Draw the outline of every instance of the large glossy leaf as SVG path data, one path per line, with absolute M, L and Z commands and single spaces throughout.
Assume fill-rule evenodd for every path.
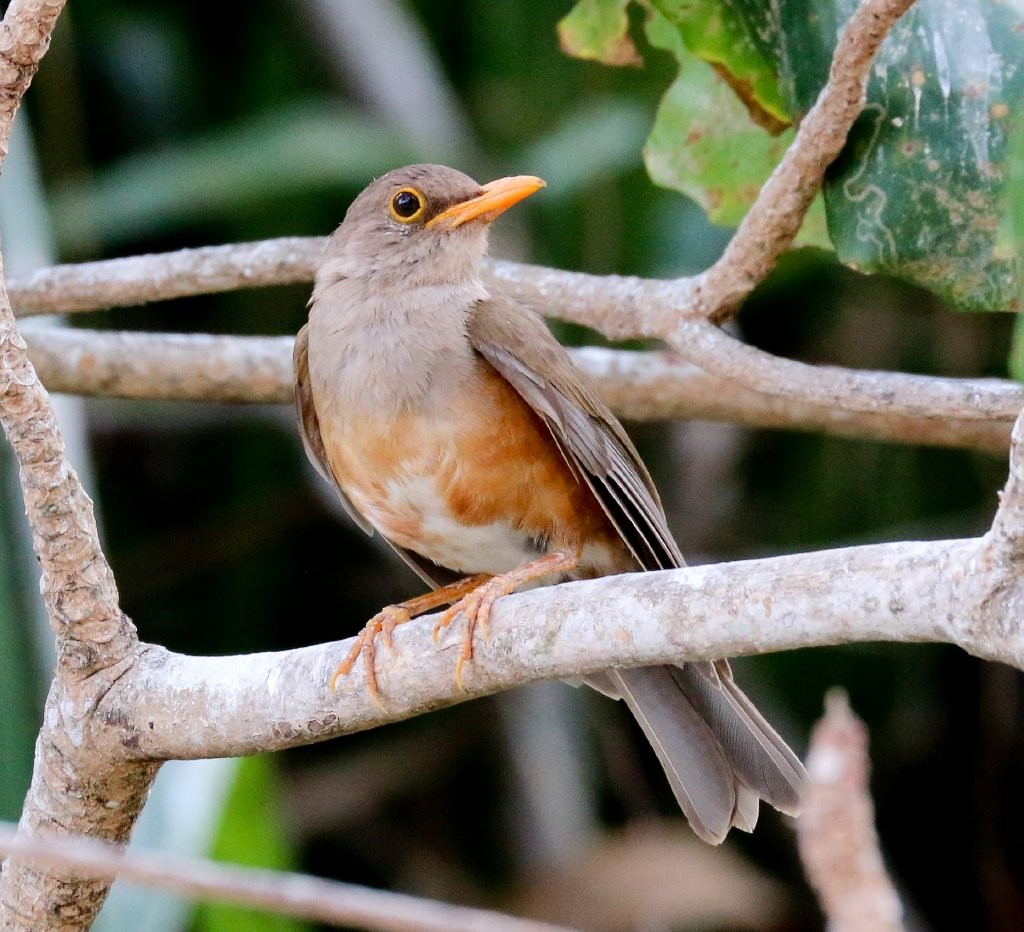
M 1019 0 L 919 0 L 884 42 L 872 72 L 867 105 L 825 184 L 829 234 L 842 261 L 863 270 L 882 270 L 931 288 L 957 307 L 1001 310 L 1016 305 L 1019 249 L 1001 232 L 1008 130 L 1021 115 L 1024 88 L 1024 4 Z M 734 213 L 749 204 L 756 192 L 751 175 L 763 181 L 765 150 L 749 143 L 754 122 L 800 116 L 810 108 L 825 82 L 836 38 L 857 4 L 852 0 L 649 0 L 650 34 L 660 46 L 671 48 L 657 22 L 659 18 L 677 32 L 681 76 L 665 98 L 649 146 L 648 162 L 656 179 L 693 195 L 696 187 L 714 194 L 729 186 L 731 210 L 714 212 L 720 196 L 698 198 L 720 222 L 735 222 Z M 709 97 L 707 72 L 700 72 L 686 56 L 695 54 L 713 63 L 749 111 L 748 126 L 736 126 L 724 107 L 714 128 L 720 150 L 734 155 L 714 161 L 718 176 L 712 185 L 700 158 L 684 151 L 704 139 L 693 101 Z
M 743 105 L 709 65 L 687 51 L 676 29 L 660 16 L 654 16 L 648 24 L 648 35 L 654 45 L 671 51 L 679 60 L 679 73 L 660 104 L 656 121 L 645 149 L 645 161 L 652 178 L 660 184 L 682 191 L 703 206 L 712 222 L 735 226 L 740 221 L 762 184 L 783 154 L 793 132 L 772 137 L 752 120 Z

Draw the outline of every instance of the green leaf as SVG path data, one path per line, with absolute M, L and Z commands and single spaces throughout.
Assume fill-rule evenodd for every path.
M 653 45 L 671 51 L 679 62 L 679 74 L 659 106 L 655 124 L 645 148 L 645 162 L 653 181 L 684 193 L 701 205 L 713 222 L 725 225 L 738 225 L 793 138 L 792 129 L 774 137 L 758 126 L 730 88 L 708 64 L 691 53 L 685 46 L 678 28 L 655 12 L 648 23 L 647 34 Z M 828 246 L 820 204 L 805 222 L 800 241 L 804 245 Z
M 270 754 L 244 759 L 239 764 L 236 780 L 223 812 L 222 819 L 211 855 L 214 859 L 231 863 L 287 871 L 296 869 L 296 855 L 284 829 L 284 821 L 278 805 L 280 797 L 275 759 Z M 253 928 L 269 932 L 302 932 L 309 926 L 295 919 L 226 904 L 206 902 L 197 906 L 193 929 L 197 932 L 244 932 Z
M 997 4 L 968 0 L 930 0 L 903 18 L 883 47 L 869 89 L 869 104 L 839 175 L 827 185 L 826 198 L 837 229 L 832 233 L 842 260 L 866 268 L 881 268 L 932 288 L 957 307 L 1002 310 L 1014 305 L 1018 293 L 1019 249 L 998 234 L 1008 153 L 1008 128 L 1021 118 L 1024 107 L 1024 44 L 1018 3 Z
M 743 103 L 756 123 L 776 136 L 790 124 L 789 112 L 780 94 L 778 78 L 774 65 L 755 41 L 756 31 L 748 31 L 748 26 L 731 3 L 720 0 L 651 0 L 651 5 L 677 32 L 687 50 L 712 65 Z
M 886 37 L 870 75 L 867 105 L 824 185 L 828 231 L 842 262 L 865 271 L 883 271 L 931 289 L 958 308 L 995 310 L 1017 307 L 1020 245 L 1006 236 L 1000 221 L 1004 211 L 1009 129 L 1024 117 L 1024 9 L 1020 0 L 919 0 Z M 654 10 L 648 30 L 652 43 L 674 52 L 681 72 L 662 103 L 646 157 L 652 178 L 695 197 L 718 223 L 736 223 L 782 151 L 725 102 L 728 94 L 694 63 L 694 54 L 715 64 L 755 119 L 802 115 L 812 106 L 825 82 L 837 38 L 858 3 L 854 0 L 648 0 Z M 620 2 L 613 5 L 617 24 L 626 13 Z M 592 17 L 607 5 L 587 4 Z
M 580 0 L 570 13 L 558 23 L 557 30 L 561 47 L 566 53 L 582 59 L 595 60 L 611 65 L 623 65 L 640 66 L 642 61 L 628 34 L 629 23 L 626 10 L 631 0 Z
M 1007 163 L 1006 195 L 1004 199 L 1004 209 L 1000 224 L 1000 242 L 1007 244 L 1011 254 L 1019 255 L 1024 247 L 1024 122 L 1018 122 L 1011 134 Z M 1009 375 L 1019 381 L 1024 381 L 1024 315 L 1019 312 L 1024 303 L 1024 283 L 1018 277 L 1018 290 L 1016 302 L 1013 308 L 1018 312 L 1008 362 Z

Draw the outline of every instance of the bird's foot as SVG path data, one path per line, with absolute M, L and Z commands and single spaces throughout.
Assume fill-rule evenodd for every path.
M 330 687 L 333 692 L 340 678 L 349 674 L 358 658 L 362 655 L 365 680 L 369 694 L 376 705 L 383 710 L 376 674 L 376 645 L 378 638 L 394 657 L 393 631 L 396 626 L 409 621 L 416 616 L 458 599 L 476 589 L 490 577 L 477 574 L 397 604 L 386 606 L 366 623 L 356 638 L 348 654 L 335 670 L 330 679 Z
M 465 663 L 473 659 L 475 633 L 478 627 L 487 638 L 490 618 L 494 603 L 502 597 L 543 576 L 575 569 L 579 556 L 570 550 L 558 550 L 533 560 L 510 571 L 493 576 L 474 588 L 453 604 L 440 616 L 434 627 L 434 638 L 436 642 L 442 629 L 448 626 L 460 615 L 466 618 L 466 626 L 456 666 L 456 683 L 459 690 L 463 690 L 462 675 Z
M 393 657 L 395 653 L 393 641 L 393 631 L 397 625 L 410 621 L 413 617 L 407 607 L 400 604 L 386 606 L 368 621 L 357 636 L 353 645 L 345 659 L 338 665 L 330 679 L 330 688 L 334 692 L 338 679 L 350 673 L 357 659 L 362 656 L 365 681 L 370 697 L 379 708 L 383 709 L 377 681 L 375 666 L 376 645 L 378 637 Z
M 464 664 L 473 658 L 473 640 L 478 626 L 486 639 L 489 632 L 489 623 L 492 607 L 498 599 L 514 591 L 518 582 L 511 578 L 512 574 L 499 574 L 491 578 L 467 594 L 441 614 L 434 627 L 434 641 L 438 640 L 441 630 L 447 627 L 459 616 L 464 616 L 466 623 L 456 667 L 456 682 L 458 689 L 463 690 L 462 673 Z

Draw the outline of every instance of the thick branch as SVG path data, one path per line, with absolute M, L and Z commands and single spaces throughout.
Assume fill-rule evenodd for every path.
M 11 310 L 0 263 L 0 422 L 17 458 L 28 520 L 41 570 L 41 592 L 58 647 L 58 673 L 47 700 L 44 727 L 37 742 L 32 779 L 19 828 L 26 837 L 73 831 L 94 834 L 124 844 L 158 766 L 152 762 L 116 762 L 93 755 L 81 732 L 100 698 L 126 670 L 125 658 L 137 644 L 134 628 L 121 612 L 113 576 L 100 547 L 91 503 L 67 459 L 48 396 L 37 380 Z M 87 928 L 104 900 L 109 884 L 47 870 L 15 856 L 4 863 L 0 880 L 0 922 L 6 928 L 46 928 L 55 916 L 64 928 Z M 6 153 L 12 119 L 43 54 L 63 3 L 56 0 L 11 0 L 0 28 L 0 161 Z
M 40 62 L 48 47 L 51 33 L 64 4 L 64 0 L 11 0 L 0 26 L 0 166 L 6 157 L 12 124 L 22 98 L 37 70 Z
M 280 915 L 289 915 L 315 921 L 370 930 L 425 932 L 557 932 L 560 927 L 481 910 L 347 884 L 301 874 L 290 874 L 134 850 L 127 854 L 112 845 L 82 838 L 16 838 L 10 828 L 0 824 L 0 853 L 28 857 L 41 866 L 74 871 L 82 876 L 108 881 L 118 878 L 200 899 L 207 899 L 255 907 Z
M 722 361 L 722 375 L 712 375 L 668 353 L 585 348 L 571 351 L 578 366 L 586 372 L 609 405 L 622 417 L 639 421 L 676 418 L 705 418 L 755 426 L 816 430 L 843 436 L 1004 452 L 1015 412 L 1024 406 L 1024 390 L 1018 384 L 993 380 L 944 379 L 876 372 L 851 373 L 786 363 L 806 374 L 806 391 L 822 394 L 815 381 L 822 370 L 860 386 L 860 397 L 871 402 L 867 410 L 850 410 L 754 392 L 737 384 L 731 377 L 747 363 L 712 351 L 708 366 Z M 264 338 L 36 328 L 29 331 L 30 355 L 44 382 L 57 392 L 138 399 L 223 402 L 291 403 L 291 337 Z M 759 364 L 756 360 L 745 374 L 756 378 Z M 713 329 L 709 340 L 730 340 Z M 782 361 L 768 357 L 768 369 Z
M 80 678 L 121 659 L 133 641 L 134 631 L 121 614 L 113 577 L 100 548 L 91 504 L 68 461 L 47 394 L 38 381 L 17 328 L 5 286 L 0 261 L 0 421 L 19 464 L 27 514 L 42 572 L 42 591 L 50 621 L 57 636 L 61 665 Z M 50 35 L 64 0 L 12 0 L 0 26 L 0 161 L 6 153 L 6 144 L 16 109 L 49 44 Z
M 349 644 L 334 643 L 278 653 L 214 658 L 187 657 L 149 647 L 132 674 L 113 688 L 98 712 L 95 740 L 109 742 L 112 752 L 179 758 L 238 755 L 299 745 L 363 730 L 449 704 L 537 680 L 564 678 L 600 668 L 714 658 L 831 644 L 870 641 L 955 643 L 978 655 L 1000 659 L 1024 670 L 1024 614 L 1008 617 L 989 610 L 987 594 L 1008 582 L 998 565 L 988 575 L 963 573 L 978 556 L 983 539 L 886 544 L 647 574 L 630 574 L 536 590 L 498 601 L 489 640 L 478 642 L 474 660 L 464 671 L 465 694 L 454 689 L 454 668 L 460 632 L 453 632 L 439 650 L 433 643 L 431 618 L 403 625 L 395 632 L 396 658 L 382 653 L 377 670 L 386 713 L 369 698 L 359 669 L 331 693 L 326 683 Z M 107 709 L 129 710 L 115 722 Z

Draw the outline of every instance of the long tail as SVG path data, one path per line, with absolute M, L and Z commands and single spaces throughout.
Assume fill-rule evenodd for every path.
M 797 815 L 806 772 L 798 758 L 734 682 L 727 661 L 606 671 L 586 681 L 601 691 L 625 701 L 643 729 L 664 768 L 680 806 L 697 835 L 709 843 L 719 844 L 733 826 L 749 832 L 755 827 L 761 798 L 785 814 Z

